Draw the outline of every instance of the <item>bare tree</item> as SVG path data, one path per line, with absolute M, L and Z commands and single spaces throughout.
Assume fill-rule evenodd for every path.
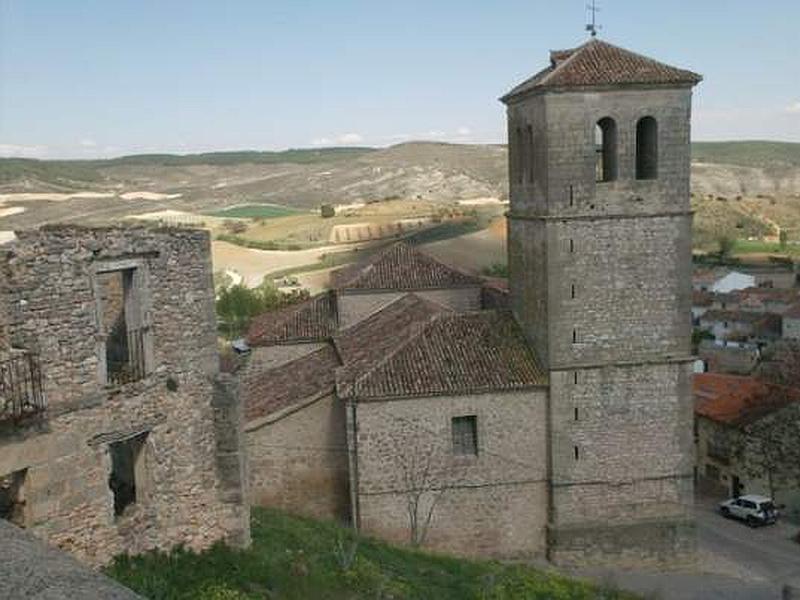
M 460 468 L 449 449 L 433 442 L 439 435 L 417 427 L 420 434 L 411 444 L 407 438 L 403 447 L 398 447 L 395 454 L 405 498 L 409 537 L 409 542 L 412 547 L 420 547 L 424 545 L 437 507 L 444 495 L 458 485 Z M 398 442 L 402 443 L 399 437 Z

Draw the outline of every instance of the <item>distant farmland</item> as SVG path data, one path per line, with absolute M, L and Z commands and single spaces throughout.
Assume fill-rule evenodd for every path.
M 268 219 L 300 214 L 308 211 L 302 211 L 279 205 L 271 204 L 247 204 L 233 207 L 208 214 L 211 216 L 222 218 Z

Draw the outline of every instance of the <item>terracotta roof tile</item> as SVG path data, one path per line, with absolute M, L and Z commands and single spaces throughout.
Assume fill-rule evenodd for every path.
M 295 342 L 318 341 L 326 339 L 334 334 L 338 326 L 338 316 L 334 294 L 330 292 L 325 292 L 306 301 L 277 311 L 262 314 L 255 318 L 251 323 L 246 336 L 247 341 L 250 346 L 259 346 Z
M 371 258 L 365 262 L 336 271 L 333 276 L 334 287 L 343 290 L 375 290 L 382 289 L 411 290 L 477 286 L 481 285 L 481 279 L 467 274 L 441 263 L 418 249 L 403 242 L 397 242 Z
M 336 351 L 329 343 L 324 347 L 273 369 L 247 371 L 243 374 L 240 385 L 240 392 L 245 410 L 245 419 L 249 421 L 263 417 L 296 404 L 306 399 L 329 392 L 333 394 L 335 383 L 335 370 L 340 364 Z
M 483 311 L 473 313 L 443 314 L 433 318 L 381 362 L 359 377 L 352 386 L 351 396 L 359 400 L 516 390 L 546 384 L 546 377 L 527 344 L 518 326 L 509 313 L 493 311 Z
M 768 384 L 753 377 L 711 373 L 694 374 L 693 387 L 695 402 L 695 414 L 722 423 L 739 426 L 751 423 L 758 419 L 784 407 L 793 402 L 800 401 L 800 390 Z
M 364 320 L 334 336 L 334 343 L 344 365 L 337 374 L 337 385 L 340 395 L 346 395 L 353 382 L 371 366 L 382 360 L 413 335 L 417 334 L 421 325 L 428 321 L 435 315 L 449 311 L 446 307 L 412 294 L 406 294 Z
M 551 51 L 551 65 L 516 87 L 500 100 L 507 102 L 520 95 L 539 90 L 558 88 L 611 86 L 616 85 L 695 85 L 702 80 L 702 76 L 687 70 L 676 68 L 594 38 L 583 45 L 572 50 Z

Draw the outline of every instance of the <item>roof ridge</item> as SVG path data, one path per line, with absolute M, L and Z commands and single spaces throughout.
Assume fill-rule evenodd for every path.
M 326 341 L 321 343 L 321 347 L 300 356 L 293 358 L 286 362 L 270 368 L 256 371 L 251 374 L 244 373 L 246 379 L 252 376 L 262 376 L 284 368 L 298 362 L 306 360 L 309 358 L 326 350 L 332 350 L 335 354 L 339 362 L 341 362 L 338 352 L 331 342 Z
M 575 57 L 579 55 L 581 51 L 594 41 L 600 42 L 594 38 L 574 48 L 570 51 L 570 55 L 559 63 L 552 65 L 552 70 L 541 80 L 540 84 L 544 84 L 555 74 L 563 69 L 567 65 L 574 61 Z

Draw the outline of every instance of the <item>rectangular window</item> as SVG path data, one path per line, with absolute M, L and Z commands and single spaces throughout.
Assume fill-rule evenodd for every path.
M 105 337 L 105 350 L 106 382 L 113 385 L 118 385 L 142 379 L 146 375 L 145 358 L 145 331 L 143 327 L 140 292 L 137 288 L 137 268 L 127 268 L 98 273 L 99 313 L 101 331 Z
M 534 145 L 533 130 L 531 125 L 527 125 L 526 131 L 527 137 L 527 159 L 526 168 L 528 177 L 527 178 L 529 183 L 533 183 L 535 175 L 535 150 Z
M 574 207 L 574 190 L 572 185 L 570 185 L 569 188 L 569 203 L 570 207 Z
M 576 461 L 579 460 L 580 456 L 579 455 L 579 448 L 576 444 L 576 446 L 574 446 L 574 457 Z
M 574 384 L 577 385 L 578 383 L 578 373 L 576 370 L 573 374 Z
M 26 527 L 25 508 L 25 484 L 27 473 L 27 469 L 23 469 L 0 478 L 0 518 L 4 519 L 20 527 Z
M 577 343 L 577 332 L 574 328 L 572 334 L 572 341 L 573 343 Z
M 574 253 L 575 249 L 574 241 L 575 240 L 571 239 L 569 241 L 569 249 L 570 253 Z
M 575 407 L 574 410 L 574 420 L 577 421 L 579 420 L 579 411 L 578 407 Z
M 477 456 L 478 452 L 477 435 L 477 417 L 473 415 L 469 416 L 454 417 L 451 421 L 453 445 L 453 453 L 456 455 L 469 456 Z
M 576 295 L 576 288 L 575 284 L 572 284 L 571 287 L 571 298 L 574 299 L 575 299 Z
M 121 516 L 129 506 L 140 503 L 144 500 L 146 488 L 146 441 L 148 433 L 144 433 L 132 438 L 110 444 L 109 449 L 112 465 L 109 481 L 109 486 L 114 496 L 114 516 Z

